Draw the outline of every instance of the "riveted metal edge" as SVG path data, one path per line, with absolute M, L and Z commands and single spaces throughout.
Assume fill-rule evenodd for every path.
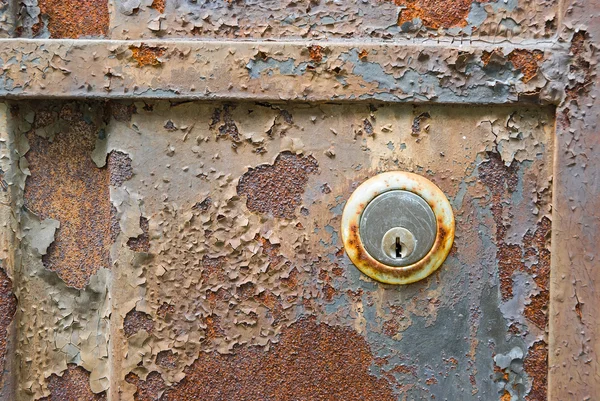
M 355 266 L 362 272 L 374 280 L 389 284 L 408 284 L 424 279 L 438 269 L 445 260 L 452 246 L 455 232 L 455 222 L 452 209 L 445 195 L 435 184 L 423 177 L 416 174 L 399 171 L 393 171 L 380 174 L 371 178 L 360 185 L 349 198 L 343 211 L 341 232 L 346 253 Z M 359 223 L 363 211 L 368 203 L 377 196 L 390 190 L 406 190 L 421 196 L 431 207 L 436 218 L 437 226 L 436 238 L 432 248 L 426 256 L 416 263 L 402 267 L 394 267 L 388 266 L 374 259 L 366 250 L 360 238 Z

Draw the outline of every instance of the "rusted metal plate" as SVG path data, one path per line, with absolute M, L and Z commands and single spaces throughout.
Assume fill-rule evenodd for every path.
M 599 70 L 598 53 L 600 38 L 600 1 L 566 4 L 567 19 L 566 25 L 574 28 L 567 37 L 570 45 L 569 81 L 566 90 L 568 97 L 557 111 L 557 143 L 552 241 L 553 245 L 551 282 L 549 398 L 553 400 L 570 399 L 594 399 L 600 391 L 600 363 L 599 359 L 600 313 L 595 306 L 599 299 L 598 284 L 600 280 L 598 235 L 600 219 L 598 209 L 600 202 L 600 164 L 597 157 L 600 147 L 598 103 L 599 92 L 598 83 Z
M 511 0 L 502 1 L 490 0 L 401 0 L 328 2 L 312 1 L 231 1 L 225 0 L 211 1 L 119 0 L 108 2 L 88 0 L 83 2 L 38 0 L 23 3 L 17 11 L 17 32 L 24 37 L 49 37 L 53 38 L 101 36 L 117 39 L 149 39 L 159 37 L 179 38 L 184 37 L 230 39 L 263 39 L 268 38 L 317 39 L 335 38 L 396 39 L 406 37 L 437 37 L 478 38 L 497 41 L 509 39 L 516 40 L 524 38 L 550 38 L 560 23 L 560 2 L 556 0 L 535 1 Z M 109 8 L 111 13 L 109 26 Z
M 73 288 L 44 265 L 42 253 L 61 243 L 60 228 L 79 219 L 75 213 L 40 218 L 29 211 L 21 217 L 25 227 L 20 278 L 14 289 L 20 301 L 17 341 L 19 399 L 34 399 L 61 394 L 98 393 L 90 399 L 218 399 L 235 387 L 239 399 L 310 399 L 318 387 L 325 398 L 334 391 L 348 399 L 392 399 L 452 396 L 456 399 L 539 399 L 546 394 L 549 233 L 554 121 L 553 107 L 489 107 L 309 104 L 136 102 L 130 103 L 18 103 L 12 108 L 20 123 L 15 129 L 15 145 L 23 152 L 20 171 L 43 177 L 50 177 L 24 161 L 42 151 L 31 145 L 43 134 L 34 124 L 46 110 L 86 110 L 80 117 L 96 130 L 95 148 L 79 144 L 95 163 L 84 168 L 94 176 L 108 177 L 95 189 L 113 204 L 116 235 L 102 234 L 111 243 L 110 262 L 92 274 L 81 288 Z M 402 288 L 378 283 L 359 273 L 344 253 L 339 231 L 343 203 L 359 184 L 375 173 L 400 169 L 428 176 L 449 198 L 457 220 L 455 245 L 443 268 L 425 280 Z M 59 112 L 55 143 L 79 127 Z M 57 155 L 63 169 L 77 171 L 80 149 Z M 47 180 L 48 192 L 63 191 L 63 180 Z M 73 257 L 88 262 L 85 243 Z M 33 319 L 24 311 L 39 311 Z M 52 141 L 43 152 L 52 152 Z
M 0 59 L 4 64 L 0 77 L 0 96 L 11 98 L 98 98 L 239 100 L 243 99 L 273 101 L 343 101 L 350 102 L 376 100 L 391 102 L 494 104 L 525 102 L 529 103 L 558 104 L 563 98 L 563 88 L 567 73 L 562 67 L 568 59 L 568 47 L 556 42 L 530 42 L 522 45 L 508 44 L 497 45 L 474 42 L 465 44 L 446 42 L 446 46 L 430 41 L 387 43 L 307 42 L 264 42 L 154 41 L 134 42 L 130 41 L 62 40 L 53 41 L 7 40 L 0 49 Z
M 0 2 L 0 38 L 0 51 L 0 117 L 0 400 L 310 399 L 355 399 L 592 400 L 599 391 L 597 291 L 599 166 L 597 153 L 598 2 L 459 1 L 305 2 L 166 2 L 162 1 Z M 375 283 L 360 273 L 344 254 L 338 229 L 344 202 L 361 182 L 377 173 L 399 169 L 428 177 L 448 195 L 456 216 L 456 241 L 445 266 L 426 280 L 401 288 Z

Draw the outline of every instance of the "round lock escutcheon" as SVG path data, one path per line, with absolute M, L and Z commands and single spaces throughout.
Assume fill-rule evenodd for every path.
M 446 258 L 453 244 L 455 228 L 454 216 L 451 206 L 443 192 L 429 180 L 416 174 L 398 171 L 382 173 L 367 180 L 354 191 L 345 206 L 342 217 L 342 238 L 346 252 L 356 267 L 368 276 L 378 281 L 390 284 L 408 284 L 425 278 L 439 268 Z

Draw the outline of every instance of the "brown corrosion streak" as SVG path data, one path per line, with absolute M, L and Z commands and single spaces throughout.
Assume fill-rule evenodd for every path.
M 543 341 L 539 341 L 535 343 L 529 349 L 523 365 L 525 370 L 529 377 L 533 380 L 531 389 L 528 395 L 525 397 L 527 401 L 532 401 L 547 400 L 548 372 L 548 349 L 547 344 Z
M 83 368 L 70 363 L 61 377 L 53 373 L 47 380 L 48 384 L 48 388 L 51 394 L 50 396 L 38 400 L 40 401 L 102 401 L 106 400 L 106 393 L 104 392 L 95 395 L 90 388 L 89 379 L 90 373 Z
M 522 49 L 515 49 L 508 55 L 508 59 L 516 69 L 520 70 L 523 74 L 522 81 L 526 83 L 528 82 L 536 76 L 539 68 L 539 63 L 542 61 L 544 53 L 542 51 L 536 50 L 531 51 Z
M 318 172 L 318 162 L 311 156 L 301 156 L 287 151 L 279 154 L 273 165 L 262 165 L 250 169 L 241 177 L 237 186 L 238 195 L 247 197 L 247 206 L 250 211 L 271 215 L 274 217 L 292 219 L 295 215 L 295 209 L 300 205 L 305 188 L 308 182 L 308 175 Z
M 306 318 L 293 324 L 282 332 L 280 342 L 274 345 L 267 351 L 259 347 L 236 347 L 233 354 L 201 353 L 196 361 L 185 370 L 186 378 L 165 392 L 160 399 L 164 401 L 211 400 L 276 400 L 280 401 L 295 400 L 367 400 L 390 401 L 396 399 L 389 383 L 370 374 L 369 369 L 374 360 L 367 341 L 352 329 L 332 326 L 316 322 L 315 318 Z M 155 375 L 144 382 L 130 374 L 129 381 L 137 384 L 138 390 L 134 396 L 136 401 L 154 400 L 158 391 L 163 387 L 162 380 Z
M 49 16 L 48 27 L 52 38 L 70 38 L 91 37 L 106 36 L 109 28 L 109 19 L 108 2 L 105 0 L 39 0 L 38 4 L 41 14 L 45 14 Z
M 496 258 L 498 262 L 500 279 L 500 287 L 503 301 L 511 298 L 513 294 L 513 273 L 517 270 L 525 271 L 522 255 L 521 247 L 517 245 L 506 244 L 505 240 L 508 229 L 504 224 L 503 217 L 504 203 L 510 203 L 509 194 L 516 189 L 518 183 L 517 168 L 513 165 L 509 166 L 505 166 L 498 153 L 490 153 L 488 161 L 482 163 L 479 167 L 479 178 L 492 194 L 490 199 L 492 216 L 496 225 L 496 236 L 495 240 L 497 248 Z
M 473 0 L 449 0 L 445 1 L 435 0 L 393 0 L 398 6 L 407 7 L 402 9 L 398 17 L 398 26 L 416 19 L 420 19 L 425 27 L 433 29 L 459 27 L 463 27 L 467 25 L 467 18 L 470 11 Z
M 92 160 L 90 155 L 95 146 L 97 127 L 85 121 L 83 115 L 71 104 L 63 107 L 59 116 L 69 123 L 70 128 L 56 134 L 53 142 L 39 136 L 32 131 L 27 134 L 31 148 L 27 155 L 31 176 L 27 179 L 24 197 L 26 206 L 42 219 L 51 218 L 60 221 L 60 226 L 55 235 L 55 240 L 48 249 L 48 253 L 43 256 L 44 265 L 58 274 L 68 286 L 83 288 L 93 274 L 102 267 L 108 267 L 110 239 L 110 218 L 109 175 L 107 169 L 98 169 Z
M 159 47 L 153 47 L 143 44 L 140 46 L 130 46 L 130 50 L 132 51 L 132 58 L 137 61 L 137 65 L 140 67 L 145 66 L 156 66 L 161 64 L 159 58 L 163 56 L 167 48 Z
M 0 379 L 1 379 L 5 370 L 5 359 L 7 352 L 8 328 L 13 319 L 17 305 L 17 300 L 12 290 L 12 283 L 2 267 L 0 267 Z
M 497 252 L 496 257 L 499 267 L 500 284 L 501 294 L 504 301 L 509 300 L 513 295 L 513 274 L 517 271 L 522 271 L 531 274 L 540 292 L 530 298 L 529 303 L 525 305 L 524 314 L 526 318 L 540 329 L 545 330 L 548 324 L 550 261 L 549 241 L 551 228 L 551 221 L 545 217 L 539 222 L 535 231 L 528 230 L 523 239 L 523 245 L 517 244 L 509 244 L 505 242 L 508 228 L 503 221 L 504 204 L 510 204 L 510 197 L 509 193 L 514 191 L 518 183 L 517 169 L 515 165 L 505 166 L 498 154 L 491 153 L 487 162 L 482 163 L 479 169 L 479 177 L 491 192 L 491 208 L 496 227 L 496 240 Z M 548 351 L 546 344 L 542 342 L 537 342 L 529 349 L 525 364 L 525 370 L 532 380 L 532 388 L 527 398 L 529 401 L 545 400 L 548 375 L 547 363 Z M 524 261 L 526 257 L 534 261 L 528 269 Z

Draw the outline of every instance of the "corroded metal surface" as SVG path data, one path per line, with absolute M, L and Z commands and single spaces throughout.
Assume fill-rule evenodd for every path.
M 550 348 L 549 396 L 551 400 L 572 399 L 594 399 L 600 391 L 600 351 L 598 347 L 600 335 L 600 311 L 595 306 L 599 298 L 597 286 L 600 281 L 598 234 L 600 225 L 599 211 L 600 203 L 600 164 L 597 157 L 600 146 L 600 136 L 597 129 L 600 124 L 598 75 L 600 76 L 598 54 L 600 43 L 600 3 L 596 0 L 587 2 L 573 1 L 566 4 L 566 28 L 563 37 L 570 45 L 569 79 L 566 90 L 567 98 L 557 110 L 557 147 L 555 172 L 554 211 L 552 238 L 553 246 L 550 291 Z
M 341 234 L 345 250 L 352 262 L 364 273 L 374 279 L 389 284 L 407 284 L 424 279 L 440 267 L 449 253 L 453 243 L 455 231 L 455 223 L 452 208 L 442 191 L 433 183 L 420 175 L 402 172 L 386 172 L 371 178 L 358 187 L 346 203 L 342 217 Z M 367 204 L 379 195 L 392 190 L 405 190 L 416 194 L 423 198 L 431 208 L 435 216 L 436 230 L 435 240 L 431 249 L 423 258 L 407 266 L 397 267 L 389 266 L 374 258 L 367 250 L 361 238 L 361 232 L 360 219 Z
M 423 41 L 387 43 L 322 42 L 318 58 L 314 50 L 316 45 L 304 42 L 265 42 L 155 41 L 135 42 L 130 41 L 64 40 L 51 41 L 5 40 L 0 48 L 0 59 L 5 62 L 0 74 L 0 96 L 12 98 L 83 98 L 96 97 L 103 98 L 221 99 L 335 101 L 379 100 L 392 102 L 479 103 L 512 103 L 521 102 L 559 104 L 563 97 L 567 72 L 563 67 L 568 57 L 568 47 L 552 40 L 531 42 L 520 45 Z
M 392 399 L 451 396 L 457 399 L 493 399 L 504 395 L 545 394 L 546 328 L 547 316 L 537 303 L 533 315 L 526 312 L 547 284 L 548 273 L 537 268 L 548 245 L 545 226 L 548 217 L 553 148 L 553 112 L 552 108 L 427 106 L 372 105 L 230 104 L 140 102 L 133 104 L 82 104 L 93 120 L 102 117 L 95 148 L 88 150 L 92 170 L 109 172 L 105 187 L 109 189 L 116 231 L 110 251 L 110 270 L 101 267 L 81 289 L 70 288 L 43 265 L 43 254 L 57 238 L 57 226 L 28 212 L 21 217 L 25 226 L 16 292 L 24 311 L 40 311 L 34 321 L 18 312 L 18 395 L 23 401 L 84 390 L 79 380 L 89 373 L 89 391 L 113 399 L 219 399 L 218 392 L 237 385 L 241 399 L 293 399 L 293 394 L 315 394 L 315 383 L 328 394 L 332 376 L 339 392 L 349 399 Z M 392 170 L 411 171 L 428 176 L 448 197 L 456 214 L 456 241 L 444 267 L 426 280 L 402 288 L 373 282 L 358 272 L 344 253 L 339 229 L 344 202 L 358 185 L 373 174 Z M 49 105 L 14 105 L 15 117 L 24 121 L 15 128 L 15 146 L 21 150 L 20 170 L 27 173 L 22 139 L 43 135 L 25 122 L 39 119 Z M 518 247 L 524 264 L 505 284 L 498 255 L 503 247 Z M 272 370 L 278 386 L 268 386 L 264 375 Z M 75 104 L 54 102 L 52 108 L 69 109 Z M 60 228 L 73 217 L 60 215 Z M 502 286 L 509 286 L 512 294 L 503 298 Z M 414 133 L 415 118 L 422 122 L 420 131 Z M 298 375 L 277 376 L 284 371 L 298 371 Z M 48 182 L 49 188 L 60 188 L 60 182 Z M 262 185 L 272 197 L 256 189 Z M 32 342 L 27 333 L 38 333 Z
M 79 399 L 99 400 L 274 399 L 326 399 L 335 393 L 346 399 L 592 400 L 599 390 L 597 279 L 599 204 L 597 148 L 598 1 L 462 1 L 298 2 L 117 0 L 109 2 L 0 1 L 0 37 L 21 37 L 0 40 L 0 96 L 9 103 L 0 103 L 0 298 L 0 351 L 4 365 L 0 389 L 0 400 Z M 339 228 L 344 202 L 361 182 L 379 172 L 407 170 L 428 177 L 446 193 L 456 214 L 456 239 L 444 267 L 427 279 L 400 289 L 375 282 L 358 273 L 344 253 Z M 43 40 L 70 36 L 79 40 Z M 67 103 L 59 98 L 87 100 Z M 129 102 L 105 101 L 128 97 Z

